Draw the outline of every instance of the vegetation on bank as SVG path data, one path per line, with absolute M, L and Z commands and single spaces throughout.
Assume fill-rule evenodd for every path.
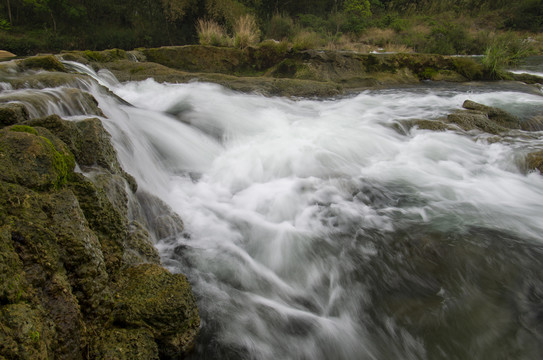
M 410 51 L 443 54 L 482 54 L 507 35 L 540 51 L 542 41 L 543 19 L 543 0 L 521 0 L 514 2 L 498 0 L 314 0 L 289 1 L 285 0 L 266 1 L 258 0 L 162 0 L 153 2 L 140 0 L 121 0 L 113 2 L 101 0 L 6 0 L 0 3 L 0 47 L 19 55 L 74 49 L 99 50 L 109 48 L 132 49 L 138 47 L 193 44 L 200 42 L 214 45 L 243 47 L 268 39 L 287 42 L 294 48 L 318 48 L 369 51 L 381 49 L 385 51 Z

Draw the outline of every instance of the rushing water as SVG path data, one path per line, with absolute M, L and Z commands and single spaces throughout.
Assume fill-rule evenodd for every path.
M 131 106 L 101 92 L 96 85 L 88 85 L 107 117 L 102 120 L 112 134 L 123 167 L 137 179 L 140 191 L 151 192 L 166 201 L 185 221 L 185 233 L 178 238 L 162 239 L 156 244 L 166 265 L 173 271 L 186 273 L 194 287 L 202 318 L 201 336 L 192 359 L 539 359 L 543 357 L 543 175 L 525 170 L 524 157 L 529 152 L 543 148 L 543 133 L 512 132 L 502 138 L 476 132 L 445 131 L 436 132 L 405 126 L 404 119 L 438 119 L 459 108 L 466 99 L 506 109 L 524 118 L 543 110 L 543 94 L 525 92 L 521 86 L 501 87 L 479 84 L 450 86 L 430 84 L 413 88 L 367 91 L 344 98 L 324 100 L 293 100 L 236 93 L 212 84 L 160 84 L 150 80 L 119 85 L 108 73 L 92 74 Z

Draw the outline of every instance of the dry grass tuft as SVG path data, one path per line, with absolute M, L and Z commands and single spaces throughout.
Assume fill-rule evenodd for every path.
M 230 46 L 231 40 L 226 33 L 222 26 L 213 20 L 209 20 L 199 19 L 197 25 L 197 31 L 199 39 L 199 43 L 202 45 L 225 46 Z
M 260 39 L 260 31 L 257 25 L 254 15 L 247 14 L 238 18 L 234 26 L 234 46 L 242 49 L 247 47 L 256 45 Z

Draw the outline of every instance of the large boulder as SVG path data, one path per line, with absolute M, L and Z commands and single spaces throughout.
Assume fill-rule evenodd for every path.
M 504 127 L 511 129 L 520 129 L 520 119 L 517 117 L 501 109 L 480 104 L 470 100 L 466 100 L 463 104 L 463 108 L 470 110 L 476 111 L 483 114 L 486 114 L 488 118 L 497 124 Z
M 200 323 L 198 312 L 194 297 L 190 291 L 190 286 L 185 276 L 178 274 L 172 274 L 160 266 L 151 264 L 143 264 L 125 270 L 116 288 L 114 316 L 114 322 L 128 328 L 150 328 L 159 346 L 159 351 L 161 358 L 174 359 L 179 359 L 183 357 L 193 348 Z
M 0 127 L 12 125 L 23 122 L 24 121 L 29 120 L 29 114 L 27 108 L 23 104 L 17 103 L 5 103 L 0 105 Z
M 463 107 L 468 110 L 459 110 L 447 116 L 447 121 L 454 124 L 467 131 L 476 129 L 482 131 L 493 134 L 498 134 L 509 131 L 511 129 L 520 129 L 520 119 L 503 110 L 474 102 L 470 100 L 466 100 L 463 104 Z
M 139 203 L 127 178 L 132 179 L 121 168 L 107 133 L 98 119 L 69 122 L 54 115 L 43 119 L 35 119 L 0 129 L 0 274 L 0 359 L 145 359 L 178 358 L 190 350 L 199 327 L 199 318 L 190 285 L 182 275 L 173 275 L 160 266 L 160 259 L 146 224 L 163 224 L 160 234 L 182 232 L 182 222 L 174 217 L 168 223 L 160 213 L 167 208 L 161 204 L 144 212 L 146 205 L 131 211 L 131 203 Z M 74 172 L 75 160 L 81 163 L 89 176 Z M 130 218 L 133 211 L 140 214 L 137 219 Z M 149 196 L 149 203 L 157 203 Z M 127 303 L 131 310 L 125 313 Z
M 40 190 L 46 190 L 59 187 L 67 182 L 68 176 L 75 166 L 73 155 L 57 143 L 57 147 L 46 137 L 40 136 L 37 130 L 33 127 L 21 125 L 14 125 L 0 130 L 0 167 L 2 171 L 0 175 L 0 180 L 23 185 L 30 188 Z

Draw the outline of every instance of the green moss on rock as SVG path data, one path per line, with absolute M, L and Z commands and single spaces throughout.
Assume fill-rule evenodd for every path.
M 73 158 L 58 151 L 49 139 L 36 135 L 27 127 L 24 128 L 25 132 L 15 131 L 11 131 L 11 126 L 0 131 L 0 168 L 4 169 L 0 175 L 0 180 L 15 183 L 22 184 L 27 187 L 39 190 L 46 190 L 52 188 L 57 188 L 66 183 L 69 171 L 72 171 L 74 165 Z
M 25 121 L 29 119 L 29 114 L 27 108 L 23 105 L 19 103 L 6 103 L 4 104 L 0 104 L 0 127 L 7 126 L 19 123 Z
M 537 170 L 541 173 L 543 173 L 543 150 L 535 152 L 534 152 L 527 155 L 526 161 L 528 169 L 531 170 Z
M 121 360 L 158 360 L 158 347 L 150 330 L 145 328 L 129 329 L 115 327 L 103 330 L 97 339 L 93 343 L 91 351 L 91 357 L 96 360 L 108 360 L 112 359 Z
M 23 132 L 35 135 L 39 135 L 38 134 L 37 130 L 32 127 L 24 125 L 14 125 L 10 127 L 11 132 L 12 131 L 19 132 Z
M 54 71 L 65 72 L 66 70 L 64 66 L 55 56 L 51 55 L 46 55 L 44 56 L 38 56 L 30 57 L 25 59 L 20 62 L 20 66 L 24 69 L 41 69 L 50 71 Z
M 117 292 L 115 296 L 114 323 L 125 328 L 150 328 L 158 344 L 161 357 L 168 358 L 178 358 L 187 353 L 193 348 L 200 321 L 194 298 L 192 294 L 190 285 L 182 274 L 172 274 L 160 266 L 151 264 L 145 264 L 125 269 L 117 286 Z

